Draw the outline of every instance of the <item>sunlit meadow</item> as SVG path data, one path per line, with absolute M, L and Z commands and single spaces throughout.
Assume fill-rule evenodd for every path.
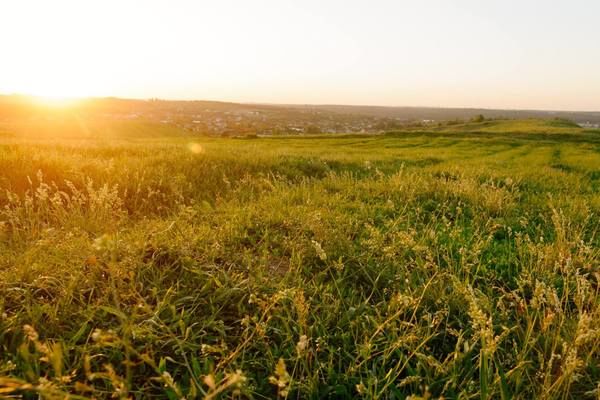
M 600 134 L 557 122 L 508 121 L 374 135 L 334 137 L 216 139 L 187 135 L 175 129 L 132 122 L 86 128 L 87 136 L 59 129 L 48 134 L 26 135 L 16 126 L 4 127 L 0 136 L 0 396 L 32 399 L 143 398 L 321 398 L 600 399 L 600 214 Z

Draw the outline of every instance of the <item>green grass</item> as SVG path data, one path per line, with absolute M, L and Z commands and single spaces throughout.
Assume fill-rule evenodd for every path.
M 533 133 L 562 134 L 573 134 L 580 133 L 584 130 L 576 124 L 568 120 L 560 119 L 541 120 L 535 119 L 528 119 L 524 120 L 487 120 L 480 122 L 469 122 L 450 125 L 436 128 L 437 131 L 450 132 L 461 132 L 504 133 L 522 133 L 529 134 Z
M 99 137 L 68 134 L 59 140 L 3 126 L 0 152 L 0 395 L 30 398 L 276 398 L 459 398 L 463 399 L 598 398 L 600 387 L 600 237 L 600 134 L 550 125 L 544 133 L 466 129 L 449 132 L 412 132 L 375 136 L 236 139 L 193 138 L 176 131 L 158 132 L 156 126 L 133 124 L 94 125 Z M 505 128 L 533 123 L 510 121 Z

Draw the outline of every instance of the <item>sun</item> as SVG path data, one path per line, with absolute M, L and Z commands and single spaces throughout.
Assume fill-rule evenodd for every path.
M 68 108 L 75 105 L 87 96 L 78 89 L 77 85 L 73 84 L 66 77 L 55 75 L 54 79 L 37 80 L 32 80 L 30 89 L 26 92 L 31 98 L 34 103 L 47 108 L 60 109 Z
M 81 102 L 81 98 L 67 96 L 55 95 L 33 95 L 32 98 L 34 102 L 41 106 L 48 108 L 59 109 L 63 109 L 72 107 L 76 105 Z
M 92 90 L 90 89 L 90 85 L 100 81 L 89 76 L 93 74 L 88 71 L 75 68 L 69 68 L 67 60 L 63 60 L 33 73 L 23 74 L 23 82 L 18 86 L 14 92 L 23 94 L 30 97 L 37 105 L 53 108 L 65 108 L 73 105 L 81 99 L 91 97 Z
M 70 105 L 75 102 L 80 98 L 86 97 L 76 83 L 64 76 L 63 77 L 55 73 L 52 80 L 49 76 L 44 79 L 32 80 L 30 90 L 28 90 L 28 94 L 34 98 L 39 103 L 50 106 L 57 106 L 61 107 Z

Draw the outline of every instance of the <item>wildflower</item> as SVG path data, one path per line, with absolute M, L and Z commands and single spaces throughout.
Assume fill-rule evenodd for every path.
M 22 327 L 26 336 L 29 341 L 35 342 L 39 340 L 39 335 L 35 329 L 30 325 L 27 324 Z
M 343 271 L 345 266 L 343 262 L 341 257 L 336 261 L 335 261 L 333 266 L 336 271 L 341 272 Z
M 233 396 L 240 396 L 240 390 L 245 382 L 248 381 L 246 377 L 240 369 L 238 369 L 232 373 L 227 373 L 225 376 L 224 383 L 221 384 L 226 388 L 230 387 L 234 387 Z
M 104 331 L 100 329 L 95 329 L 91 335 L 91 339 L 95 342 L 104 345 L 108 345 L 113 344 L 118 342 L 119 340 L 114 331 L 110 330 Z
M 325 348 L 327 344 L 327 342 L 326 338 L 322 337 L 318 337 L 315 341 L 316 347 L 316 351 L 318 352 Z
M 542 319 L 542 324 L 541 328 L 544 333 L 552 323 L 554 319 L 556 314 L 550 311 L 547 311 L 545 316 L 543 320 Z
M 91 337 L 93 341 L 98 342 L 100 340 L 102 333 L 100 329 L 95 329 L 91 336 Z
M 409 376 L 403 379 L 398 383 L 398 387 L 402 387 L 415 384 L 420 382 L 422 379 L 422 377 L 418 376 Z
M 218 354 L 222 354 L 224 350 L 222 346 L 216 345 L 202 344 L 200 350 L 203 355 Z
M 503 335 L 498 336 L 494 336 L 493 323 L 491 316 L 488 316 L 481 308 L 478 303 L 473 291 L 470 287 L 468 291 L 469 297 L 469 308 L 468 313 L 471 320 L 472 329 L 480 337 L 482 344 L 482 351 L 487 355 L 491 355 L 495 353 L 498 343 L 503 339 Z M 503 333 L 506 334 L 507 330 Z
M 295 306 L 298 318 L 298 322 L 301 327 L 304 328 L 306 327 L 309 310 L 309 305 L 307 304 L 303 290 L 297 290 L 294 295 L 294 306 Z
M 580 315 L 577 327 L 577 331 L 576 335 L 575 344 L 576 347 L 580 347 L 584 345 L 589 342 L 592 342 L 596 339 L 600 337 L 600 329 L 592 329 L 592 318 L 589 314 L 584 312 Z
M 584 361 L 579 358 L 577 349 L 575 346 L 571 347 L 564 345 L 563 348 L 563 353 L 565 356 L 563 366 L 563 375 L 567 378 L 569 382 L 573 382 L 577 380 L 579 376 L 576 372 L 582 367 L 584 366 Z
M 246 328 L 250 327 L 251 319 L 249 315 L 245 315 L 243 319 L 241 321 L 241 325 Z
M 216 382 L 213 374 L 208 374 L 210 375 L 206 375 L 203 379 L 203 382 L 208 386 L 210 390 L 215 390 L 216 388 Z
M 304 353 L 308 346 L 309 340 L 307 336 L 308 335 L 301 335 L 299 340 L 296 346 L 296 350 L 299 358 L 303 353 Z
M 323 249 L 320 243 L 314 240 L 312 240 L 312 243 L 317 255 L 321 261 L 326 261 L 327 259 L 327 255 Z
M 43 355 L 40 359 L 40 361 L 48 362 L 48 357 L 50 353 L 50 348 L 39 340 L 39 335 L 35 328 L 30 325 L 26 324 L 23 328 L 27 340 L 34 344 L 36 351 L 43 354 Z
M 168 371 L 164 371 L 162 374 L 162 377 L 165 383 L 164 384 L 165 387 L 174 386 L 175 384 L 174 380 L 171 375 Z
M 360 383 L 356 385 L 356 389 L 358 393 L 359 394 L 363 395 L 365 394 L 367 389 L 363 382 L 361 381 Z
M 399 292 L 394 295 L 391 299 L 388 305 L 389 312 L 392 313 L 402 310 L 407 309 L 413 305 L 415 301 L 412 296 L 404 294 Z
M 263 321 L 256 324 L 255 329 L 256 334 L 259 338 L 263 338 L 266 335 L 267 331 L 267 323 Z
M 269 377 L 269 382 L 272 384 L 277 386 L 278 390 L 279 396 L 286 397 L 289 392 L 289 385 L 291 378 L 287 371 L 285 361 L 281 357 L 276 366 L 274 375 Z

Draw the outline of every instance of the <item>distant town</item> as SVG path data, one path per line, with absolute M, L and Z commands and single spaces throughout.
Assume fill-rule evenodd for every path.
M 115 120 L 143 120 L 176 127 L 199 134 L 219 136 L 331 134 L 358 133 L 376 133 L 411 127 L 430 127 L 469 120 L 475 117 L 496 119 L 501 118 L 563 118 L 572 120 L 582 127 L 591 129 L 600 128 L 600 112 L 577 112 L 521 110 L 499 110 L 455 108 L 395 107 L 325 105 L 280 105 L 232 103 L 209 101 L 173 101 L 157 99 L 139 100 L 112 98 L 93 98 L 78 101 L 69 108 L 69 113 L 92 118 Z M 54 119 L 62 117 L 51 104 L 46 104 L 28 96 L 9 95 L 0 97 L 0 120 L 13 118 L 17 116 L 32 119 Z M 49 108 L 53 108 L 53 112 L 47 112 Z

